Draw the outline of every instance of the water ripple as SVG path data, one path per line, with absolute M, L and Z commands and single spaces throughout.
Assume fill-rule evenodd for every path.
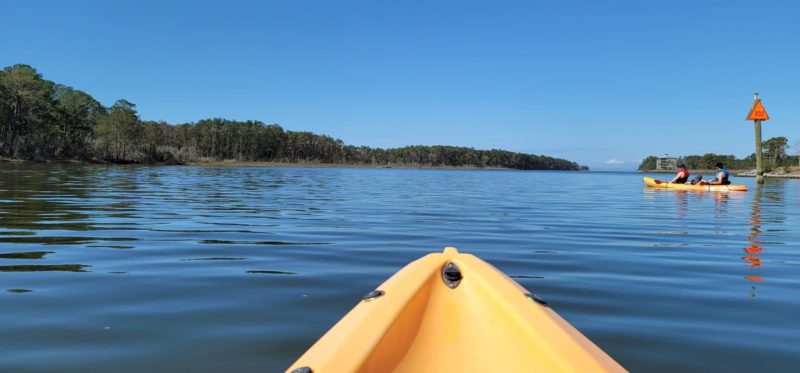
M 632 371 L 788 371 L 796 369 L 800 333 L 793 332 L 800 301 L 800 213 L 793 207 L 800 198 L 800 180 L 770 180 L 760 189 L 746 178 L 750 193 L 688 193 L 645 189 L 639 174 L 490 171 L 443 171 L 388 169 L 362 169 L 1 164 L 0 171 L 0 282 L 3 286 L 0 334 L 6 342 L 0 350 L 0 371 L 142 371 L 185 370 L 188 365 L 211 371 L 282 371 L 362 297 L 411 260 L 448 245 L 479 255 L 549 302 L 555 310 Z

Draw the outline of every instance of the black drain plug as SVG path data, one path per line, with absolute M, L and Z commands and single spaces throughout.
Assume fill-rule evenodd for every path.
M 462 272 L 459 267 L 452 262 L 449 262 L 444 268 L 442 273 L 443 279 L 445 283 L 449 288 L 453 289 L 457 287 L 460 283 L 463 278 Z

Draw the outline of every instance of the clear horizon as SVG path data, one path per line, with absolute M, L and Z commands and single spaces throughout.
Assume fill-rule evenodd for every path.
M 633 170 L 647 155 L 732 154 L 742 158 L 753 152 L 753 125 L 744 120 L 754 92 L 759 92 L 772 119 L 763 124 L 763 140 L 784 135 L 793 147 L 800 138 L 797 84 L 800 31 L 794 18 L 799 6 L 791 2 L 754 3 L 741 1 L 711 2 L 563 2 L 555 3 L 450 1 L 389 3 L 360 2 L 278 1 L 253 5 L 246 2 L 189 2 L 164 4 L 152 1 L 84 2 L 32 1 L 20 4 L 0 3 L 5 19 L 0 28 L 5 40 L 0 47 L 0 65 L 31 64 L 47 79 L 85 91 L 105 105 L 124 98 L 136 104 L 141 118 L 178 124 L 212 117 L 277 123 L 287 129 L 331 135 L 349 144 L 383 147 L 414 145 L 447 145 L 516 151 L 564 158 L 600 170 Z

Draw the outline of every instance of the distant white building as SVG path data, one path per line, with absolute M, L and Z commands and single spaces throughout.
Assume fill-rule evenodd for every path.
M 666 154 L 662 157 L 657 158 L 656 166 L 656 170 L 677 170 L 677 163 L 678 159 Z

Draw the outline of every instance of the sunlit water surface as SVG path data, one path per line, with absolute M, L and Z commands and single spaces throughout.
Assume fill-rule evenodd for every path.
M 478 255 L 549 301 L 552 307 L 624 366 L 635 371 L 795 371 L 800 368 L 800 216 L 797 211 L 800 180 L 770 180 L 761 188 L 754 188 L 753 179 L 734 179 L 751 187 L 747 193 L 692 193 L 644 189 L 640 174 L 381 169 L 160 167 L 0 164 L 0 371 L 209 371 L 282 371 L 363 296 L 411 260 L 449 245 Z

